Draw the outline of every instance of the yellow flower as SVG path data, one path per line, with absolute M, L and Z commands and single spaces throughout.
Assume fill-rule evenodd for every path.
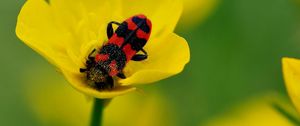
M 299 59 L 289 58 L 283 58 L 282 61 L 283 73 L 286 87 L 289 95 L 296 108 L 298 111 L 299 114 L 300 112 L 300 61 Z
M 49 0 L 49 4 L 44 0 L 28 0 L 22 8 L 18 18 L 16 29 L 16 34 L 22 41 L 44 57 L 51 63 L 56 66 L 75 89 L 88 95 L 100 98 L 109 98 L 135 90 L 134 84 L 142 84 L 151 83 L 171 76 L 180 73 L 190 58 L 188 45 L 185 39 L 173 33 L 176 24 L 181 14 L 182 8 L 182 3 L 178 0 L 162 0 L 156 2 L 145 0 L 139 0 L 135 1 L 129 0 Z M 122 22 L 123 20 L 137 14 L 144 14 L 152 21 L 152 32 L 149 40 L 144 48 L 148 52 L 149 58 L 141 62 L 129 62 L 125 67 L 124 72 L 127 77 L 126 79 L 116 79 L 115 88 L 108 90 L 100 91 L 87 85 L 85 75 L 79 72 L 79 68 L 84 68 L 88 54 L 95 48 L 99 49 L 103 43 L 107 41 L 106 34 L 106 27 L 109 21 L 113 21 Z
M 50 71 L 44 70 L 45 66 L 36 66 L 25 73 L 24 78 L 25 96 L 29 109 L 32 110 L 34 116 L 40 121 L 41 125 L 46 126 L 60 125 L 63 126 L 85 126 L 89 124 L 90 111 L 92 110 L 92 104 L 91 99 L 70 88 L 62 78 L 56 75 L 55 71 Z M 167 100 L 156 89 L 155 92 L 149 93 L 145 95 L 137 94 L 135 93 L 117 97 L 112 100 L 107 107 L 104 108 L 103 122 L 102 126 L 170 126 L 174 125 L 173 120 L 173 110 Z M 38 79 L 33 73 L 38 73 L 42 76 Z M 49 69 L 51 68 L 47 67 L 45 68 Z
M 260 97 L 255 97 L 228 111 L 223 115 L 217 117 L 211 120 L 210 120 L 202 126 L 293 126 L 295 125 L 283 115 L 276 110 L 272 104 L 277 104 L 282 107 L 287 111 L 292 114 L 296 114 L 291 105 L 287 103 L 287 101 L 281 98 L 278 98 L 278 95 L 266 95 L 268 96 Z

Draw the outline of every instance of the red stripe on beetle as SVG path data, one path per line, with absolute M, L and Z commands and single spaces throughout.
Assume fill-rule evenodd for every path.
M 115 34 L 110 38 L 109 43 L 118 45 L 120 48 L 121 46 L 124 42 L 124 38 L 122 37 L 118 37 L 117 34 Z
M 132 21 L 132 18 L 130 18 L 126 20 L 128 27 L 129 30 L 133 30 L 137 29 L 137 25 Z
M 105 61 L 109 59 L 109 55 L 107 53 L 106 55 L 102 54 L 96 54 L 95 59 L 96 62 L 101 61 Z
M 145 33 L 143 30 L 139 29 L 138 29 L 136 33 L 137 37 L 139 38 L 148 40 L 149 36 L 149 34 Z
M 126 55 L 127 62 L 130 61 L 134 54 L 135 56 L 136 52 L 136 51 L 132 49 L 130 44 L 126 44 L 122 49 Z

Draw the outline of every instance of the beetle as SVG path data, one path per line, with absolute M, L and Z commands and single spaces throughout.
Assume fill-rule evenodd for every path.
M 107 26 L 107 31 L 108 42 L 103 45 L 97 52 L 95 48 L 88 56 L 86 62 L 86 68 L 80 68 L 80 73 L 86 73 L 87 82 L 91 83 L 90 85 L 94 86 L 98 89 L 110 89 L 114 87 L 113 77 L 117 76 L 122 79 L 125 79 L 126 77 L 123 72 L 123 70 L 126 65 L 130 60 L 137 61 L 142 61 L 148 58 L 147 52 L 143 48 L 148 40 L 150 36 L 152 27 L 151 21 L 143 14 L 139 14 L 131 17 L 127 19 L 121 23 L 114 21 L 109 22 Z M 113 29 L 113 24 L 118 26 L 116 30 Z M 144 54 L 136 54 L 141 51 Z

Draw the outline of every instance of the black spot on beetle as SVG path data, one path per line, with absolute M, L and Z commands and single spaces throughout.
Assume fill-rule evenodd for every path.
M 139 38 L 135 36 L 133 36 L 128 42 L 131 46 L 132 49 L 136 51 L 138 51 L 142 49 L 145 44 L 146 44 L 147 40 Z
M 146 19 L 142 19 L 136 16 L 132 18 L 132 21 L 142 30 L 147 33 L 151 32 L 150 31 L 150 29 L 146 22 Z

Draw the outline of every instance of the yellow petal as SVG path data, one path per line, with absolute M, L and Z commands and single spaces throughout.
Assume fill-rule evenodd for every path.
M 72 48 L 79 49 L 82 44 L 95 40 L 99 41 L 100 46 L 104 40 L 98 38 L 104 38 L 106 30 L 106 26 L 113 16 L 112 11 L 113 6 L 111 2 L 104 0 L 105 1 L 93 0 L 51 0 L 51 8 L 54 14 L 56 21 L 63 25 L 62 27 L 71 33 L 73 39 L 71 44 Z
M 106 38 L 106 28 L 107 22 L 112 21 L 111 17 L 116 17 L 117 13 L 112 13 L 113 3 L 108 1 L 89 1 L 91 0 L 83 1 L 59 0 L 51 0 L 50 5 L 45 2 L 45 0 L 28 0 L 24 5 L 19 15 L 16 30 L 17 36 L 26 44 L 46 58 L 46 59 L 59 68 L 62 68 L 74 71 L 78 71 L 79 66 L 81 68 L 86 56 L 81 55 L 86 53 L 82 49 L 91 42 L 97 41 L 97 47 L 101 46 Z
M 19 38 L 26 44 L 43 56 L 50 62 L 59 68 L 63 66 L 64 67 L 69 70 L 74 70 L 75 65 L 69 58 L 65 47 L 70 39 L 70 34 L 59 27 L 55 24 L 50 7 L 44 0 L 28 0 L 23 7 L 18 17 L 18 20 L 16 28 L 16 33 Z
M 116 85 L 113 89 L 107 90 L 102 90 L 100 91 L 88 85 L 85 80 L 86 80 L 86 76 L 84 74 L 77 72 L 72 72 L 64 70 L 62 70 L 62 72 L 66 78 L 74 88 L 83 93 L 88 95 L 93 96 L 97 98 L 103 99 L 108 98 L 110 98 L 121 95 L 126 94 L 126 93 L 134 91 L 136 88 L 128 86 L 122 86 Z
M 127 18 L 137 14 L 144 14 L 151 20 L 152 24 L 152 32 L 151 36 L 153 37 L 157 37 L 167 35 L 171 33 L 174 29 L 177 23 L 182 11 L 182 4 L 181 0 L 157 0 L 153 1 L 145 0 L 131 1 L 133 0 L 122 0 L 123 9 L 122 10 L 124 18 Z
M 153 39 L 148 42 L 145 49 L 148 53 L 148 58 L 144 61 L 140 62 L 130 61 L 125 68 L 124 72 L 127 78 L 119 81 L 122 85 L 138 84 L 151 83 L 169 77 L 178 73 L 182 71 L 185 65 L 189 62 L 190 58 L 190 53 L 188 45 L 184 38 L 182 38 L 175 34 L 172 33 L 163 39 Z
M 282 59 L 283 73 L 286 87 L 289 95 L 291 99 L 300 114 L 300 61 L 299 59 L 289 58 L 286 57 Z
M 87 46 L 91 46 L 90 42 L 95 43 L 92 48 L 96 48 L 102 46 L 103 42 L 107 41 L 106 34 L 106 27 L 108 22 L 112 20 L 112 18 L 117 16 L 114 9 L 112 10 L 114 2 L 110 1 L 86 0 L 51 0 L 50 4 L 56 22 L 62 26 L 64 30 L 69 31 L 72 39 L 68 46 L 65 47 L 68 48 L 67 52 L 70 57 L 78 66 L 83 67 L 83 63 L 85 62 L 87 56 L 91 50 L 86 50 Z

